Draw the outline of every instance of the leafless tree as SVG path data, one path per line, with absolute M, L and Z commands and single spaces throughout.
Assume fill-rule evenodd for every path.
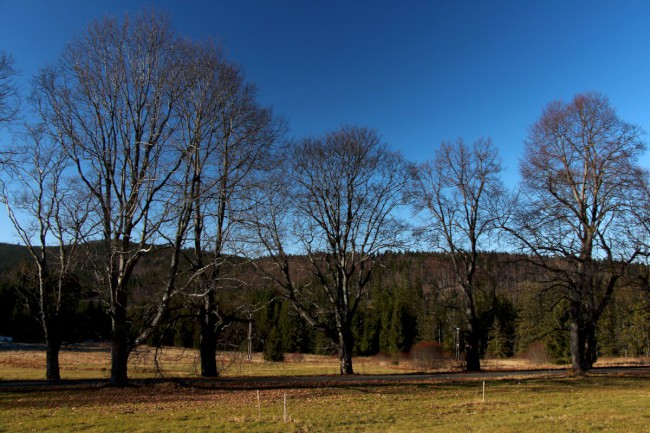
M 255 86 L 247 82 L 239 68 L 226 60 L 211 43 L 194 45 L 194 62 L 186 68 L 191 81 L 187 95 L 179 106 L 179 116 L 182 126 L 183 141 L 188 146 L 183 164 L 187 174 L 185 195 L 191 208 L 191 231 L 189 238 L 193 245 L 192 253 L 185 256 L 193 272 L 198 275 L 193 281 L 189 295 L 198 301 L 201 331 L 200 351 L 201 359 L 201 375 L 206 376 L 217 376 L 216 350 L 219 331 L 229 320 L 221 314 L 219 291 L 226 285 L 238 284 L 237 279 L 227 273 L 229 256 L 239 251 L 237 232 L 241 222 L 241 215 L 251 204 L 248 193 L 259 179 L 256 173 L 266 168 L 269 151 L 284 131 L 284 122 L 273 115 L 272 111 L 257 104 Z
M 0 50 L 0 126 L 7 124 L 17 116 L 20 106 L 20 102 L 16 85 L 13 80 L 17 73 L 14 67 L 14 58 Z
M 72 160 L 79 178 L 91 198 L 93 214 L 101 230 L 101 245 L 88 252 L 94 254 L 94 269 L 98 286 L 103 289 L 112 323 L 111 362 L 111 384 L 123 386 L 127 384 L 127 360 L 134 343 L 129 335 L 127 308 L 129 304 L 129 283 L 133 270 L 142 256 L 152 251 L 161 224 L 165 219 L 166 186 L 180 164 L 178 148 L 172 145 L 177 122 L 172 109 L 182 94 L 180 61 L 174 49 L 176 38 L 167 21 L 154 11 L 119 20 L 110 17 L 90 24 L 85 32 L 67 46 L 57 64 L 43 69 L 33 82 L 39 110 L 53 137 Z
M 25 244 L 36 267 L 37 296 L 39 309 L 39 318 L 46 340 L 46 380 L 60 380 L 59 353 L 62 341 L 61 317 L 66 297 L 65 288 L 74 270 L 75 251 L 87 230 L 86 219 L 88 215 L 78 191 L 65 174 L 69 164 L 67 156 L 61 152 L 59 146 L 48 139 L 42 126 L 28 126 L 22 137 L 22 144 L 15 146 L 7 167 L 8 176 L 7 183 L 3 183 L 0 199 L 6 207 L 9 218 L 20 240 Z
M 466 368 L 471 371 L 480 371 L 480 353 L 479 348 L 480 326 L 476 298 L 481 288 L 476 279 L 480 248 L 488 248 L 488 242 L 496 227 L 499 217 L 505 209 L 502 205 L 504 190 L 500 177 L 501 167 L 496 148 L 489 139 L 479 139 L 469 146 L 460 138 L 455 143 L 445 142 L 436 150 L 435 159 L 420 165 L 414 171 L 411 191 L 417 211 L 425 213 L 425 224 L 419 231 L 423 239 L 428 239 L 432 246 L 448 253 L 452 261 L 456 284 L 464 294 Z
M 160 302 L 149 306 L 154 309 L 154 313 L 143 315 L 148 317 L 135 340 L 135 345 L 143 344 L 162 323 L 173 298 L 186 294 L 188 289 L 201 274 L 209 269 L 211 262 L 204 266 L 194 266 L 189 271 L 181 264 L 188 254 L 184 252 L 191 240 L 192 223 L 195 203 L 204 192 L 200 187 L 208 152 L 201 152 L 205 142 L 211 135 L 209 124 L 214 114 L 211 104 L 215 98 L 211 84 L 221 61 L 220 54 L 210 44 L 204 45 L 195 43 L 190 40 L 180 38 L 175 41 L 175 48 L 181 71 L 177 78 L 179 84 L 183 91 L 173 107 L 173 115 L 178 121 L 174 135 L 174 140 L 179 158 L 179 165 L 165 187 L 164 203 L 166 220 L 159 225 L 158 230 L 162 245 L 170 251 L 167 256 L 169 260 L 166 275 L 160 277 L 160 285 L 162 292 L 159 297 Z
M 648 202 L 646 191 L 647 174 L 636 162 L 645 149 L 639 128 L 620 119 L 606 97 L 596 92 L 576 95 L 570 103 L 553 102 L 548 105 L 537 122 L 531 126 L 520 168 L 522 179 L 520 195 L 509 230 L 531 255 L 543 271 L 545 287 L 556 294 L 558 305 L 567 305 L 565 313 L 569 323 L 572 369 L 577 373 L 582 373 L 591 367 L 597 358 L 596 325 L 621 279 L 640 253 L 638 207 L 647 208 Z
M 287 165 L 276 173 L 278 177 L 263 191 L 254 226 L 267 257 L 257 263 L 279 285 L 282 295 L 291 301 L 296 309 L 308 323 L 324 330 L 338 345 L 341 374 L 353 374 L 352 358 L 353 338 L 351 325 L 374 269 L 376 255 L 383 250 L 402 247 L 403 226 L 394 213 L 401 203 L 406 180 L 406 165 L 402 157 L 383 144 L 375 131 L 366 128 L 345 126 L 340 129 L 317 138 L 306 139 L 289 147 L 284 155 Z M 290 253 L 306 255 L 305 260 Z M 308 278 L 300 278 L 300 273 L 306 274 Z
M 13 124 L 17 117 L 20 106 L 20 100 L 17 87 L 13 80 L 17 73 L 14 67 L 14 58 L 0 50 L 0 128 Z M 4 164 L 10 162 L 12 153 L 13 153 L 9 146 L 4 146 L 0 155 L 0 169 L 2 169 Z

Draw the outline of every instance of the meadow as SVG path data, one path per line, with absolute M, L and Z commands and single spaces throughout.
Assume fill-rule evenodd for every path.
M 222 360 L 225 377 L 259 376 L 260 389 L 227 390 L 204 383 L 193 385 L 176 381 L 136 382 L 134 387 L 118 389 L 96 384 L 71 387 L 42 387 L 31 389 L 0 387 L 0 432 L 45 431 L 128 432 L 179 431 L 276 432 L 414 432 L 418 431 L 509 432 L 544 432 L 555 431 L 576 432 L 609 431 L 650 432 L 650 368 L 641 368 L 622 373 L 606 373 L 598 369 L 584 377 L 575 377 L 564 371 L 558 375 L 485 380 L 485 399 L 482 380 L 465 378 L 461 375 L 451 381 L 432 378 L 404 383 L 356 383 L 308 387 L 264 388 L 262 376 L 322 374 L 336 373 L 336 358 L 310 355 L 290 355 L 283 364 L 265 363 L 257 354 L 251 362 L 232 354 Z M 133 357 L 130 367 L 131 377 L 154 377 L 160 374 L 154 363 L 157 354 L 159 366 L 167 377 L 193 377 L 196 353 L 190 350 L 168 349 L 161 354 L 151 350 L 141 351 Z M 68 349 L 62 355 L 62 378 L 107 378 L 108 353 L 103 346 Z M 0 351 L 0 380 L 41 379 L 44 355 L 41 350 L 4 350 Z M 358 373 L 377 374 L 415 371 L 417 367 L 408 360 L 385 357 L 355 359 Z M 527 368 L 531 366 L 527 360 L 486 361 L 487 370 Z M 646 359 L 608 359 L 607 364 L 645 364 Z M 458 368 L 453 362 L 447 361 L 439 370 Z

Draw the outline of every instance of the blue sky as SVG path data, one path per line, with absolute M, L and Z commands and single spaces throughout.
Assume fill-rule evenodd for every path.
M 240 64 L 248 77 L 258 85 L 260 102 L 272 106 L 289 121 L 291 137 L 320 134 L 346 123 L 377 128 L 386 142 L 415 162 L 431 158 L 435 147 L 443 140 L 489 138 L 499 147 L 506 171 L 503 178 L 511 185 L 517 182 L 517 171 L 528 126 L 540 116 L 542 108 L 553 99 L 569 100 L 576 93 L 593 90 L 606 94 L 622 118 L 650 130 L 650 1 L 484 1 L 454 0 L 424 1 L 356 1 L 258 0 L 226 1 L 23 0 L 0 0 L 0 48 L 14 56 L 24 90 L 28 90 L 30 76 L 45 64 L 55 61 L 68 41 L 94 19 L 108 14 L 121 16 L 151 5 L 169 14 L 176 31 L 195 38 L 212 37 L 222 42 L 230 59 Z M 0 242 L 16 242 L 3 215 L 0 219 Z M 650 169 L 650 160 L 646 157 L 641 163 Z

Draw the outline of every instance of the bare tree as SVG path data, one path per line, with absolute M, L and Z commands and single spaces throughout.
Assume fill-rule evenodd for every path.
M 636 162 L 645 149 L 639 128 L 620 119 L 606 97 L 596 93 L 577 94 L 570 103 L 554 102 L 549 104 L 538 121 L 531 126 L 520 168 L 522 179 L 520 195 L 509 230 L 530 254 L 543 271 L 545 288 L 555 293 L 557 305 L 566 307 L 565 314 L 570 327 L 570 344 L 573 370 L 580 374 L 592 366 L 597 357 L 596 325 L 622 277 L 640 253 L 638 208 L 647 206 L 647 174 Z
M 17 116 L 19 110 L 20 104 L 17 88 L 13 80 L 17 73 L 14 67 L 14 58 L 2 51 L 0 51 L 0 125 L 7 124 Z
M 88 252 L 94 254 L 94 273 L 104 293 L 112 323 L 111 362 L 111 384 L 123 386 L 127 384 L 127 360 L 133 345 L 127 318 L 129 299 L 129 283 L 133 270 L 142 256 L 152 251 L 160 226 L 165 220 L 166 185 L 180 163 L 178 149 L 171 145 L 176 126 L 173 108 L 183 91 L 180 78 L 181 70 L 174 46 L 176 39 L 167 21 L 153 11 L 126 18 L 121 22 L 114 18 L 107 18 L 90 24 L 85 32 L 69 44 L 56 65 L 43 69 L 34 82 L 39 110 L 53 137 L 72 160 L 80 179 L 91 198 L 93 213 L 101 230 L 101 245 Z
M 263 203 L 258 207 L 255 228 L 269 259 L 259 261 L 259 266 L 281 287 L 281 294 L 292 302 L 297 311 L 312 325 L 324 330 L 338 345 L 341 374 L 353 374 L 352 358 L 353 338 L 351 325 L 374 269 L 376 255 L 383 250 L 402 247 L 403 226 L 396 217 L 394 212 L 401 202 L 406 180 L 406 165 L 401 156 L 382 144 L 376 132 L 367 128 L 345 126 L 322 137 L 306 139 L 290 147 L 285 155 L 286 171 L 280 170 L 276 179 L 264 192 Z M 290 252 L 306 254 L 306 259 L 294 256 Z M 300 278 L 301 273 L 309 277 Z
M 68 167 L 68 159 L 56 144 L 49 140 L 42 126 L 26 127 L 23 143 L 14 147 L 7 169 L 9 175 L 8 184 L 3 184 L 0 199 L 5 205 L 10 219 L 20 240 L 25 244 L 36 267 L 37 296 L 39 309 L 38 317 L 44 333 L 46 344 L 46 380 L 60 380 L 59 355 L 62 339 L 61 318 L 66 296 L 65 287 L 72 275 L 75 252 L 86 231 L 86 219 L 88 214 L 78 192 L 65 176 L 65 172 Z
M 213 82 L 222 61 L 220 53 L 212 44 L 198 44 L 191 41 L 179 38 L 175 44 L 181 71 L 177 78 L 183 91 L 173 108 L 174 116 L 178 121 L 174 135 L 179 159 L 179 166 L 165 186 L 167 192 L 164 196 L 166 220 L 158 227 L 160 237 L 164 246 L 170 249 L 168 266 L 166 274 L 161 280 L 162 293 L 159 297 L 160 302 L 154 305 L 155 311 L 145 323 L 135 341 L 135 346 L 144 343 L 161 324 L 173 298 L 187 293 L 188 289 L 202 273 L 208 271 L 212 263 L 196 265 L 189 260 L 191 264 L 189 271 L 181 264 L 183 260 L 193 256 L 184 251 L 192 241 L 191 235 L 195 204 L 206 191 L 201 186 L 203 179 L 203 168 L 207 163 L 210 152 L 205 150 L 205 141 L 209 142 L 212 135 L 210 124 L 213 120 L 216 97 Z
M 206 376 L 218 376 L 218 369 L 216 359 L 217 340 L 220 330 L 229 323 L 220 307 L 219 292 L 226 285 L 238 284 L 237 279 L 227 273 L 229 254 L 238 251 L 236 234 L 241 223 L 241 215 L 251 204 L 248 193 L 259 179 L 258 172 L 266 167 L 270 150 L 284 131 L 284 122 L 274 116 L 271 110 L 260 106 L 256 101 L 256 90 L 254 85 L 246 81 L 242 72 L 237 66 L 228 61 L 209 43 L 194 47 L 196 62 L 187 68 L 192 80 L 187 97 L 180 106 L 179 117 L 182 122 L 183 141 L 188 146 L 184 163 L 187 170 L 186 195 L 192 214 L 190 239 L 193 243 L 192 254 L 185 256 L 197 278 L 193 281 L 191 295 L 198 302 L 201 331 L 200 351 L 201 361 L 201 375 Z
M 501 167 L 496 148 L 489 139 L 479 139 L 469 146 L 461 138 L 454 143 L 445 142 L 436 150 L 435 159 L 421 165 L 414 171 L 412 192 L 416 209 L 425 213 L 427 221 L 419 233 L 435 247 L 448 253 L 452 261 L 456 285 L 461 289 L 464 299 L 466 368 L 471 371 L 480 371 L 480 359 L 479 342 L 480 332 L 476 298 L 482 288 L 476 278 L 480 248 L 488 246 L 487 242 L 494 231 L 498 220 L 504 209 L 501 205 L 504 191 L 500 178 Z
M 14 67 L 14 59 L 3 51 L 0 51 L 0 129 L 15 122 L 20 108 L 20 100 L 17 87 L 12 79 L 18 74 Z M 2 169 L 3 165 L 10 162 L 13 152 L 8 146 L 4 146 L 0 155 L 0 169 Z

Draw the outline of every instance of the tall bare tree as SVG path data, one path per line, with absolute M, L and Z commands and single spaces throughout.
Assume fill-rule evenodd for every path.
M 545 288 L 555 293 L 558 306 L 564 306 L 570 329 L 570 345 L 573 371 L 582 373 L 591 367 L 597 358 L 596 325 L 621 279 L 642 250 L 637 231 L 639 224 L 637 208 L 648 206 L 646 190 L 647 174 L 637 163 L 646 146 L 640 138 L 641 129 L 620 119 L 606 97 L 597 93 L 578 94 L 569 102 L 552 102 L 544 110 L 539 120 L 531 126 L 520 168 L 522 184 L 510 230 L 543 271 Z
M 239 67 L 227 61 L 211 43 L 194 45 L 195 62 L 189 65 L 186 72 L 190 75 L 189 91 L 179 110 L 182 127 L 183 141 L 188 146 L 183 164 L 187 170 L 186 196 L 190 204 L 192 217 L 190 239 L 193 243 L 192 254 L 186 256 L 194 273 L 199 276 L 193 281 L 189 295 L 198 301 L 201 331 L 200 350 L 202 376 L 218 376 L 218 369 L 216 359 L 217 340 L 220 329 L 229 322 L 221 313 L 219 294 L 225 283 L 231 284 L 235 279 L 225 274 L 227 268 L 228 254 L 237 251 L 237 232 L 241 222 L 241 215 L 251 204 L 248 193 L 259 179 L 258 172 L 266 167 L 270 150 L 284 131 L 284 122 L 273 115 L 272 111 L 257 104 L 255 86 L 247 81 Z
M 396 208 L 401 204 L 406 180 L 406 165 L 401 156 L 382 144 L 377 132 L 366 128 L 345 126 L 321 137 L 306 139 L 290 147 L 285 155 L 286 167 L 265 192 L 264 202 L 258 207 L 255 228 L 269 259 L 260 261 L 260 267 L 280 286 L 282 295 L 291 301 L 298 312 L 313 326 L 323 329 L 334 340 L 338 347 L 341 374 L 353 374 L 352 355 L 353 343 L 352 320 L 367 289 L 375 264 L 375 256 L 383 250 L 402 246 L 403 226 L 395 215 Z M 292 252 L 307 255 L 305 261 L 295 256 Z M 310 276 L 306 280 L 300 277 L 301 273 Z
M 28 126 L 22 137 L 22 144 L 14 147 L 7 168 L 10 175 L 0 191 L 0 201 L 5 204 L 9 218 L 20 240 L 25 244 L 36 267 L 37 302 L 39 309 L 38 317 L 44 333 L 46 344 L 46 380 L 60 380 L 59 353 L 62 342 L 61 318 L 66 298 L 65 288 L 73 272 L 75 251 L 87 230 L 86 219 L 88 215 L 78 190 L 64 175 L 69 165 L 68 157 L 61 152 L 59 146 L 49 140 L 42 126 Z
M 285 130 L 283 119 L 276 118 L 270 109 L 262 107 L 257 103 L 255 86 L 245 80 L 244 76 L 239 67 L 221 60 L 214 69 L 208 71 L 208 85 L 211 95 L 208 117 L 208 134 L 202 136 L 191 157 L 196 169 L 195 174 L 200 181 L 194 201 L 193 235 L 195 256 L 190 260 L 196 270 L 201 269 L 209 261 L 210 269 L 201 275 L 196 286 L 200 296 L 201 350 L 201 375 L 215 377 L 218 373 L 216 362 L 216 346 L 219 329 L 228 322 L 220 316 L 219 299 L 219 290 L 236 280 L 224 274 L 226 270 L 227 254 L 235 252 L 238 244 L 237 233 L 241 224 L 241 215 L 252 205 L 249 199 L 250 190 L 259 180 L 258 171 L 265 169 L 271 149 Z M 195 164 L 202 160 L 200 169 Z
M 435 160 L 419 165 L 414 171 L 412 192 L 416 209 L 425 213 L 426 222 L 420 233 L 431 242 L 432 246 L 448 253 L 453 263 L 456 285 L 461 289 L 464 299 L 465 321 L 465 346 L 466 368 L 471 371 L 480 371 L 480 357 L 479 342 L 480 332 L 476 298 L 482 288 L 477 282 L 476 274 L 478 266 L 480 247 L 486 248 L 504 208 L 501 204 L 504 191 L 500 178 L 501 168 L 496 148 L 489 139 L 479 139 L 469 146 L 461 138 L 454 143 L 445 141 L 436 151 Z
M 17 87 L 14 81 L 14 77 L 18 74 L 14 66 L 14 58 L 0 50 L 0 131 L 6 126 L 13 124 L 17 118 L 20 106 L 20 100 Z M 12 152 L 9 146 L 4 146 L 0 155 L 0 169 L 2 169 L 4 163 L 10 163 Z
M 180 163 L 178 149 L 171 144 L 177 126 L 173 108 L 184 89 L 180 85 L 180 63 L 174 47 L 176 40 L 167 20 L 154 11 L 119 20 L 110 17 L 90 24 L 85 32 L 68 45 L 56 65 L 43 69 L 34 82 L 40 112 L 53 137 L 72 160 L 78 175 L 91 198 L 93 214 L 101 228 L 101 246 L 94 249 L 95 256 L 94 265 L 99 287 L 103 289 L 112 323 L 111 362 L 111 384 L 127 385 L 127 360 L 133 344 L 127 319 L 129 299 L 129 282 L 134 268 L 142 256 L 152 251 L 160 225 L 165 219 L 165 187 Z
M 17 73 L 14 67 L 14 58 L 3 51 L 0 51 L 0 126 L 8 123 L 16 117 L 19 111 L 20 103 L 17 87 L 13 80 Z

